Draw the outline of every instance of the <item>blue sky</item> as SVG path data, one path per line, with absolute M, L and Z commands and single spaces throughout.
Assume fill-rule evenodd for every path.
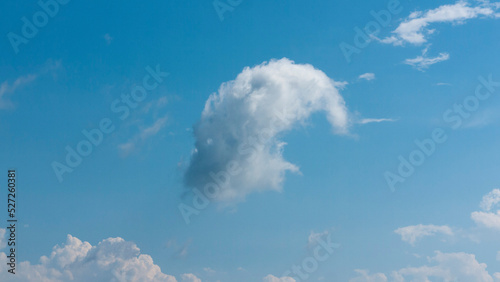
M 17 274 L 8 274 L 6 239 L 11 231 L 0 228 L 0 277 L 2 281 L 208 281 L 432 281 L 500 281 L 500 221 L 499 130 L 500 85 L 499 56 L 500 3 L 484 1 L 314 1 L 141 1 L 40 1 L 2 3 L 3 18 L 0 65 L 0 114 L 2 183 L 7 183 L 7 169 L 17 169 Z M 211 197 L 203 187 L 215 183 L 216 190 Z M 238 172 L 231 174 L 227 164 L 234 164 Z M 7 190 L 1 196 L 5 212 Z M 218 185 L 211 174 L 220 176 Z

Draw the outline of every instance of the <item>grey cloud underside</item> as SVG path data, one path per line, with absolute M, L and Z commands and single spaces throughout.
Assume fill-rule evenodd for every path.
M 337 88 L 339 84 L 331 79 L 326 74 L 310 65 L 298 64 L 285 58 L 280 60 L 273 60 L 251 68 L 247 67 L 232 81 L 222 84 L 217 93 L 212 94 L 207 101 L 200 120 L 194 127 L 195 147 L 189 166 L 184 176 L 186 186 L 201 189 L 209 183 L 215 183 L 211 175 L 227 176 L 227 166 L 231 163 L 237 165 L 239 172 L 229 177 L 227 181 L 219 182 L 222 192 L 218 195 L 217 200 L 226 201 L 242 201 L 249 193 L 267 190 L 281 190 L 286 171 L 298 172 L 299 168 L 285 160 L 282 155 L 285 143 L 279 140 L 286 133 L 298 125 L 304 125 L 312 113 L 324 111 L 335 133 L 346 134 L 350 123 L 347 107 Z

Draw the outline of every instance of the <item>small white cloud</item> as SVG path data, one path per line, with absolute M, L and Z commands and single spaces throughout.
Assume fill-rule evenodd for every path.
M 279 278 L 272 275 L 267 275 L 267 276 L 263 278 L 263 282 L 296 282 L 296 280 L 294 278 L 290 277 L 283 277 Z
M 317 233 L 313 231 L 311 231 L 309 236 L 308 237 L 308 246 L 314 246 L 318 244 L 318 240 L 329 235 L 331 233 L 327 230 L 325 230 L 325 231 Z
M 384 282 L 388 281 L 386 275 L 382 273 L 368 274 L 370 273 L 366 270 L 358 269 L 353 270 L 360 275 L 356 277 L 349 280 L 349 282 Z
M 375 123 L 386 122 L 393 122 L 397 121 L 396 119 L 386 118 L 365 118 L 360 120 L 356 123 L 363 124 Z
M 217 272 L 209 267 L 206 267 L 202 269 L 204 270 L 204 271 L 210 274 L 214 274 Z
M 428 57 L 424 54 L 415 58 L 411 59 L 405 59 L 404 63 L 412 66 L 421 71 L 422 71 L 428 68 L 432 65 L 440 62 L 448 60 L 450 57 L 448 53 L 443 52 L 438 55 L 439 56 L 433 57 Z
M 500 189 L 494 189 L 482 198 L 480 205 L 481 208 L 486 211 L 490 211 L 496 204 L 500 203 Z
M 7 109 L 14 107 L 13 103 L 6 97 L 15 93 L 15 91 L 34 82 L 36 79 L 42 75 L 52 71 L 58 69 L 61 65 L 60 61 L 55 61 L 49 60 L 44 66 L 40 68 L 38 72 L 31 74 L 20 76 L 11 83 L 9 81 L 5 81 L 0 84 L 0 109 Z
M 500 210 L 498 210 L 496 214 L 492 212 L 479 212 L 481 211 L 472 212 L 471 215 L 472 220 L 477 224 L 484 227 L 493 229 L 500 230 Z
M 103 37 L 108 45 L 111 44 L 111 43 L 113 39 L 110 35 L 111 34 L 106 33 Z
M 453 84 L 447 83 L 439 82 L 441 83 L 436 83 L 437 86 L 450 86 Z
M 6 229 L 0 228 L 0 249 L 3 249 L 6 245 L 5 235 L 6 233 Z
M 427 236 L 433 236 L 439 234 L 443 234 L 452 236 L 454 234 L 451 228 L 445 225 L 441 226 L 431 225 L 426 225 L 418 224 L 420 225 L 409 226 L 396 229 L 394 232 L 400 235 L 402 240 L 409 243 L 413 245 L 420 239 Z
M 485 211 L 476 211 L 471 213 L 471 217 L 474 222 L 480 226 L 497 230 L 500 230 L 500 209 L 495 213 L 491 211 L 494 206 L 500 203 L 500 189 L 494 189 L 483 197 L 479 207 Z
M 201 282 L 202 280 L 194 275 L 195 274 L 182 274 L 182 276 L 181 277 L 183 282 Z
M 376 79 L 375 78 L 375 74 L 373 73 L 365 73 L 363 74 L 358 77 L 359 79 L 363 79 L 368 81 Z
M 35 80 L 38 76 L 37 74 L 29 74 L 31 75 L 22 76 L 17 78 L 13 83 L 9 83 L 8 81 L 4 81 L 0 86 L 0 109 L 4 109 L 11 108 L 14 106 L 10 100 L 6 99 L 6 94 L 11 94 L 17 90 L 17 89 L 29 84 Z
M 442 253 L 438 251 L 435 256 L 428 260 L 433 265 L 426 265 L 418 267 L 407 267 L 392 272 L 392 281 L 396 281 L 400 282 L 405 281 L 471 281 L 494 282 L 493 278 L 486 269 L 487 265 L 484 263 L 480 263 L 476 260 L 475 255 L 461 252 L 459 253 Z M 384 282 L 388 280 L 385 275 L 381 273 L 370 275 L 365 271 L 358 271 L 361 275 L 350 282 L 368 282 L 377 281 Z M 495 272 L 494 277 L 497 277 Z
M 487 1 L 477 1 L 475 6 L 470 6 L 468 2 L 464 1 L 458 1 L 457 3 L 449 5 L 442 5 L 437 8 L 423 12 L 419 11 L 411 13 L 409 17 L 405 20 L 393 31 L 393 35 L 378 41 L 383 43 L 397 45 L 402 45 L 405 43 L 416 45 L 420 45 L 427 42 L 427 36 L 431 34 L 435 33 L 435 29 L 430 29 L 429 26 L 435 23 L 446 23 L 459 24 L 463 23 L 467 20 L 480 17 L 486 17 L 495 18 L 495 11 L 499 9 L 498 3 L 490 3 Z

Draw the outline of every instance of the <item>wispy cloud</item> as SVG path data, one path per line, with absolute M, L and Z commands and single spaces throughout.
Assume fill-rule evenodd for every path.
M 166 125 L 168 119 L 167 115 L 156 120 L 153 124 L 148 127 L 141 129 L 140 132 L 130 139 L 125 143 L 119 144 L 118 147 L 124 155 L 127 155 L 134 150 L 137 144 L 146 140 L 154 136 Z
M 421 71 L 423 71 L 428 68 L 432 65 L 440 62 L 448 60 L 450 57 L 448 53 L 444 52 L 435 57 L 427 57 L 427 53 L 429 48 L 429 46 L 428 46 L 422 50 L 422 55 L 412 59 L 405 59 L 404 63 L 412 66 Z
M 359 79 L 363 79 L 368 81 L 376 79 L 375 78 L 375 74 L 373 73 L 365 73 L 363 74 L 358 77 Z
M 420 45 L 427 42 L 427 36 L 434 33 L 435 29 L 428 28 L 430 25 L 436 23 L 444 23 L 461 24 L 468 20 L 480 17 L 485 17 L 495 18 L 499 16 L 496 12 L 499 8 L 499 4 L 486 1 L 478 1 L 476 5 L 471 5 L 466 1 L 458 1 L 457 3 L 449 5 L 442 5 L 437 8 L 425 11 L 417 11 L 410 14 L 408 18 L 401 23 L 392 33 L 394 34 L 378 41 L 386 44 L 401 45 L 405 43 L 416 45 Z
M 437 86 L 450 86 L 453 84 L 447 83 L 439 82 L 441 83 L 436 83 Z
M 363 124 L 376 123 L 385 122 L 393 122 L 397 121 L 397 119 L 387 118 L 364 118 L 358 121 L 359 124 Z
M 7 80 L 0 84 L 0 109 L 10 109 L 14 108 L 14 105 L 10 99 L 8 99 L 8 96 L 12 96 L 16 91 L 34 82 L 38 78 L 42 75 L 48 72 L 56 69 L 60 67 L 61 65 L 60 61 L 55 61 L 49 60 L 38 72 L 17 77 L 12 83 Z
M 4 81 L 0 86 L 0 109 L 5 109 L 14 107 L 13 103 L 9 100 L 8 100 L 6 96 L 15 92 L 17 89 L 27 85 L 33 82 L 39 76 L 36 74 L 28 74 L 30 75 L 22 76 L 18 77 L 13 83 L 9 83 L 8 81 Z
M 106 33 L 103 37 L 107 44 L 110 45 L 113 39 L 110 35 L 111 34 Z
M 411 244 L 411 245 L 415 245 L 416 241 L 424 237 L 438 235 L 436 234 L 454 235 L 454 234 L 451 228 L 445 225 L 441 226 L 431 225 L 426 225 L 418 224 L 420 225 L 409 226 L 396 229 L 394 232 L 400 235 L 402 240 Z

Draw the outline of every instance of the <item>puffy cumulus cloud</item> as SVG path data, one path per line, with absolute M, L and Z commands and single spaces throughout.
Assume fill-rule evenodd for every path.
M 177 282 L 175 277 L 162 273 L 160 267 L 154 264 L 151 256 L 140 253 L 140 250 L 134 243 L 125 241 L 121 238 L 109 238 L 102 241 L 97 246 L 92 246 L 87 242 L 83 242 L 75 237 L 68 235 L 66 243 L 61 246 L 55 246 L 50 256 L 42 256 L 40 260 L 40 264 L 32 264 L 29 262 L 22 262 L 18 264 L 18 271 L 16 274 L 17 281 L 76 281 L 97 281 L 152 281 Z M 12 278 L 12 274 L 8 273 L 6 268 L 0 268 L 0 281 L 8 281 Z M 7 262 L 6 254 L 3 251 L 0 255 L 0 263 L 4 266 Z
M 438 8 L 428 10 L 424 12 L 418 11 L 411 13 L 407 19 L 405 20 L 393 31 L 393 35 L 381 40 L 381 42 L 390 44 L 399 45 L 406 43 L 416 45 L 420 45 L 427 42 L 427 36 L 435 32 L 435 30 L 429 28 L 430 25 L 436 23 L 447 23 L 458 24 L 463 23 L 467 20 L 482 17 L 498 17 L 498 13 L 495 12 L 500 8 L 499 3 L 491 3 L 487 1 L 477 1 L 475 5 L 471 5 L 466 1 L 458 1 L 457 3 L 453 4 L 439 6 Z
M 474 222 L 479 225 L 489 228 L 500 230 L 500 209 L 496 212 L 497 213 L 476 211 L 471 213 L 471 217 Z
M 486 211 L 490 211 L 496 204 L 500 203 L 500 189 L 494 189 L 482 198 L 480 205 L 481 208 Z
M 299 172 L 299 167 L 284 160 L 282 154 L 285 143 L 280 141 L 281 135 L 299 125 L 304 125 L 314 112 L 324 112 L 335 133 L 347 135 L 350 119 L 345 102 L 338 90 L 343 84 L 334 81 L 321 71 L 308 64 L 296 64 L 291 60 L 285 58 L 278 60 L 273 60 L 251 68 L 247 67 L 232 81 L 222 84 L 217 93 L 212 94 L 206 102 L 200 121 L 194 126 L 195 146 L 191 160 L 184 176 L 186 186 L 201 189 L 214 182 L 221 188 L 215 199 L 226 202 L 243 200 L 247 194 L 258 191 L 271 190 L 280 191 L 286 171 Z
M 484 211 L 476 211 L 471 213 L 471 217 L 474 222 L 479 225 L 484 227 L 493 229 L 500 230 L 500 209 L 495 212 L 491 212 L 492 208 L 500 202 L 500 189 L 494 189 L 483 197 L 480 206 Z
M 391 273 L 392 281 L 398 282 L 409 281 L 473 281 L 490 282 L 497 281 L 488 273 L 486 264 L 478 262 L 473 254 L 461 253 L 446 253 L 436 252 L 435 256 L 429 259 L 429 263 L 433 264 L 419 267 L 406 267 Z M 358 271 L 359 276 L 349 281 L 356 282 L 388 281 L 385 274 L 380 273 L 369 275 L 367 271 Z M 493 277 L 498 277 L 496 272 Z
M 386 275 L 382 273 L 368 274 L 370 273 L 366 270 L 356 269 L 355 271 L 360 275 L 356 277 L 349 280 L 349 282 L 384 282 L 388 281 Z
M 201 282 L 202 280 L 197 277 L 193 274 L 182 274 L 181 278 L 183 282 Z
M 296 280 L 291 277 L 283 277 L 279 278 L 272 275 L 267 275 L 267 276 L 263 278 L 263 282 L 296 282 Z
M 396 229 L 394 232 L 400 235 L 402 240 L 409 243 L 413 245 L 420 239 L 427 236 L 433 236 L 437 234 L 443 234 L 452 236 L 454 234 L 451 228 L 445 225 L 441 226 L 431 225 L 426 225 L 418 224 L 420 225 L 409 226 Z
M 493 282 L 493 279 L 486 269 L 487 265 L 484 263 L 480 263 L 476 260 L 475 255 L 461 252 L 459 253 L 446 253 L 436 252 L 436 255 L 428 260 L 437 264 L 433 266 L 411 267 L 401 269 L 393 274 L 395 281 L 406 281 L 403 279 L 411 277 L 410 281 L 431 281 L 430 277 L 440 278 L 445 281 L 472 281 Z

